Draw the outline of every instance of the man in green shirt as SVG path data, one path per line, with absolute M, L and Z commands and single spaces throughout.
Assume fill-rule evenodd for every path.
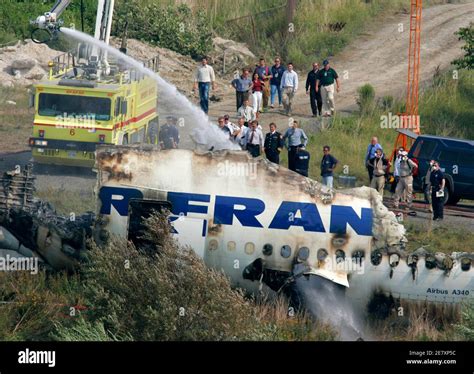
M 320 88 L 323 103 L 323 107 L 324 117 L 331 117 L 334 113 L 334 83 L 336 83 L 337 91 L 338 93 L 340 90 L 340 83 L 338 75 L 336 71 L 330 67 L 328 59 L 323 62 L 324 68 L 318 72 L 316 87 L 316 93 Z

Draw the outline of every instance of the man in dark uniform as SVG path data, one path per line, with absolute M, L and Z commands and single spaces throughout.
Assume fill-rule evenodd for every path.
M 310 96 L 310 103 L 313 116 L 314 117 L 318 116 L 318 112 L 322 116 L 322 104 L 321 89 L 321 85 L 316 92 L 316 83 L 318 79 L 319 65 L 316 61 L 313 65 L 313 69 L 308 74 L 306 82 L 306 94 Z
M 444 174 L 441 170 L 438 162 L 433 160 L 431 168 L 430 182 L 431 186 L 431 193 L 433 216 L 433 220 L 436 221 L 443 220 L 444 196 L 445 179 Z
M 279 164 L 279 155 L 284 145 L 283 139 L 281 134 L 276 131 L 276 124 L 272 122 L 269 126 L 270 128 L 270 132 L 266 134 L 264 145 L 264 151 L 266 156 L 268 160 L 274 163 Z
M 295 161 L 295 171 L 300 174 L 306 177 L 308 177 L 309 164 L 310 158 L 310 153 L 304 149 L 306 148 L 304 147 L 299 147 L 296 154 Z
M 173 149 L 178 148 L 179 140 L 179 131 L 177 127 L 177 118 L 173 116 L 167 116 L 167 123 L 160 128 L 159 135 L 159 142 L 161 149 Z

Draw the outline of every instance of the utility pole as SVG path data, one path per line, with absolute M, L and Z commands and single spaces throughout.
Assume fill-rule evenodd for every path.
M 288 24 L 293 23 L 294 18 L 297 4 L 297 0 L 287 0 L 287 22 Z

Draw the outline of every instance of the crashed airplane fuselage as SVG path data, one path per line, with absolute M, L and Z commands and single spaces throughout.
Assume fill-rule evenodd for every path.
M 182 244 L 191 246 L 208 266 L 223 270 L 237 286 L 256 291 L 262 282 L 277 291 L 295 275 L 295 265 L 300 265 L 300 273 L 316 275 L 346 287 L 346 296 L 364 304 L 377 291 L 399 299 L 456 303 L 472 296 L 474 291 L 472 254 L 463 253 L 447 256 L 405 252 L 405 229 L 383 204 L 380 196 L 375 190 L 365 187 L 348 190 L 331 190 L 320 184 L 261 158 L 253 158 L 243 151 L 225 151 L 214 153 L 198 153 L 187 150 L 160 151 L 152 148 L 114 147 L 103 146 L 97 151 L 98 186 L 100 229 L 124 237 L 129 236 L 129 227 L 136 218 L 137 207 L 167 204 L 177 240 Z

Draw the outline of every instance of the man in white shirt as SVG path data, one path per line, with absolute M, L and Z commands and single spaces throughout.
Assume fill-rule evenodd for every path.
M 249 101 L 250 100 L 246 99 L 243 105 L 239 108 L 238 113 L 237 112 L 239 118 L 243 117 L 245 120 L 245 126 L 248 127 L 251 121 L 256 120 L 256 113 L 253 108 L 254 107 L 250 106 Z
M 254 157 L 260 156 L 264 143 L 264 137 L 262 131 L 258 127 L 258 122 L 254 120 L 251 123 L 247 132 L 245 142 L 247 151 Z
M 287 69 L 283 74 L 281 81 L 281 87 L 283 95 L 283 104 L 286 115 L 291 115 L 292 109 L 292 101 L 295 94 L 298 88 L 298 77 L 297 73 L 293 69 L 293 64 L 288 62 Z
M 194 80 L 194 92 L 199 88 L 200 105 L 202 110 L 207 114 L 209 105 L 209 88 L 212 83 L 212 89 L 215 90 L 216 89 L 215 80 L 215 76 L 214 69 L 208 65 L 208 60 L 204 57 L 200 66 L 196 70 Z

